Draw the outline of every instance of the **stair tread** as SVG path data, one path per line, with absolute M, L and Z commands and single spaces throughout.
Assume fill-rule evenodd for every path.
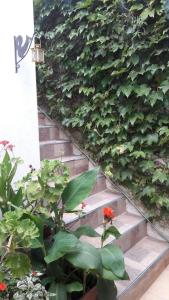
M 100 178 L 98 179 L 103 178 L 105 178 L 106 181 L 106 178 L 104 174 L 102 173 L 98 173 L 97 175 L 97 179 Z M 79 173 L 70 177 L 71 180 L 74 179 L 79 176 L 83 174 L 84 172 L 80 173 Z
M 123 195 L 117 194 L 108 189 L 105 190 L 90 196 L 84 200 L 84 202 L 86 205 L 86 206 L 83 210 L 83 212 L 87 214 L 97 209 L 98 208 L 103 206 L 111 202 L 116 201 L 120 198 L 121 200 L 122 196 Z M 65 213 L 64 216 L 64 221 L 67 223 L 71 222 L 79 218 L 77 214 L 73 213 Z
M 43 124 L 45 125 L 41 125 L 37 126 L 40 128 L 38 129 L 47 128 L 58 128 L 58 126 L 54 124 Z
M 72 143 L 71 142 L 70 140 L 58 139 L 59 140 L 54 140 L 42 141 L 40 142 L 40 146 L 52 144 L 68 143 Z
M 65 162 L 77 160 L 88 159 L 83 155 L 73 155 L 71 156 L 62 156 L 61 158 L 57 158 L 57 159 L 63 161 L 61 162 Z
M 164 270 L 154 282 L 147 291 L 141 298 L 140 300 L 168 300 L 169 298 L 169 286 L 168 282 L 169 274 L 169 264 Z
M 154 262 L 168 249 L 168 245 L 165 241 L 161 241 L 148 236 L 146 236 L 138 242 L 124 254 L 125 263 L 126 269 L 129 275 L 130 279 L 131 280 L 121 281 L 116 281 L 116 285 L 118 289 L 118 292 L 121 293 L 140 275 Z
M 129 213 L 127 211 L 117 216 L 113 221 L 112 225 L 116 226 L 116 227 L 122 235 L 127 233 L 127 232 L 141 223 L 145 222 L 143 218 L 140 216 Z M 83 240 L 91 244 L 97 248 L 100 248 L 101 246 L 101 242 L 100 237 L 89 237 L 86 236 L 82 237 Z M 112 243 L 116 239 L 112 236 L 109 236 L 104 243 L 104 245 Z M 101 235 L 103 232 L 103 226 L 102 224 L 95 229 L 97 233 L 101 236 Z M 108 225 L 111 226 L 111 225 L 112 224 Z

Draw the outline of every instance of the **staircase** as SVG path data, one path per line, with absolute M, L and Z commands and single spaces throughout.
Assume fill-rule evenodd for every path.
M 85 200 L 86 206 L 84 209 L 85 215 L 83 218 L 79 219 L 77 215 L 73 213 L 64 215 L 64 220 L 73 229 L 80 225 L 88 224 L 94 228 L 100 234 L 102 233 L 103 207 L 110 206 L 115 211 L 116 217 L 113 223 L 119 230 L 122 235 L 118 241 L 111 237 L 106 240 L 106 243 L 114 243 L 119 245 L 122 249 L 124 253 L 126 269 L 131 280 L 121 281 L 116 281 L 118 292 L 118 300 L 138 300 L 156 279 L 169 263 L 169 244 L 163 240 L 151 226 L 142 216 L 126 199 L 123 195 L 113 188 L 111 184 L 101 172 L 97 177 L 97 181 L 90 196 Z M 73 143 L 71 137 L 64 132 L 63 128 L 45 114 L 42 110 L 39 114 L 39 128 L 40 150 L 41 160 L 46 159 L 56 159 L 62 161 L 69 168 L 71 177 L 74 177 L 85 171 L 94 167 L 94 163 Z M 82 237 L 86 240 L 97 247 L 100 247 L 100 238 L 96 238 Z

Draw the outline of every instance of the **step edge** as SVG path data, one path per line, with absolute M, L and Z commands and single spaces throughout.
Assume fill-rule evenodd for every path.
M 57 139 L 58 140 L 54 140 L 40 141 L 39 143 L 40 147 L 48 145 L 62 144 L 66 143 L 64 144 L 68 143 L 72 143 L 71 140 Z
M 89 211 L 87 211 L 84 215 L 84 217 L 90 214 L 95 211 L 99 208 L 103 207 L 109 203 L 116 202 L 120 200 L 124 200 L 125 202 L 125 198 L 121 195 L 117 195 L 119 196 L 117 198 L 112 200 L 108 200 L 107 202 L 96 207 L 95 207 Z M 72 220 L 64 223 L 67 225 L 73 223 L 73 222 L 78 220 L 81 219 L 81 217 L 80 219 L 77 215 L 77 217 L 72 218 Z M 93 195 L 90 196 L 92 197 L 97 195 L 98 194 L 102 192 L 100 192 L 97 193 Z M 89 197 L 85 199 L 85 200 L 89 198 L 91 198 Z M 105 191 L 108 189 L 104 190 Z
M 125 290 L 118 294 L 117 299 L 118 300 L 119 297 L 122 297 L 126 295 L 128 291 L 138 283 L 140 279 L 144 277 L 144 276 L 151 268 L 155 267 L 156 264 L 162 259 L 165 254 L 166 256 L 168 251 L 168 257 L 169 255 L 169 246 L 168 249 L 163 250 L 161 254 L 151 263 L 150 264 L 146 269 L 137 276 L 131 283 L 132 284 L 129 284 Z

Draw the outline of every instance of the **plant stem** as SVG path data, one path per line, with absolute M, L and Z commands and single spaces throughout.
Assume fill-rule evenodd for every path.
M 86 284 L 87 274 L 85 271 L 83 274 L 83 291 L 85 295 L 86 289 Z

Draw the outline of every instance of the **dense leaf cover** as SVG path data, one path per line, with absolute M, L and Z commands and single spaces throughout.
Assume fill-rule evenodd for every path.
M 43 3 L 37 22 L 37 29 L 46 49 L 46 64 L 38 68 L 38 78 L 39 98 L 47 103 L 52 113 L 59 115 L 64 124 L 70 127 L 81 128 L 85 138 L 85 147 L 92 152 L 94 156 L 106 169 L 108 174 L 112 173 L 113 179 L 128 185 L 149 207 L 155 206 L 162 211 L 169 210 L 169 82 L 169 25 L 167 15 L 168 2 L 157 0 L 146 1 L 142 0 L 99 0 L 71 1 L 51 0 Z

